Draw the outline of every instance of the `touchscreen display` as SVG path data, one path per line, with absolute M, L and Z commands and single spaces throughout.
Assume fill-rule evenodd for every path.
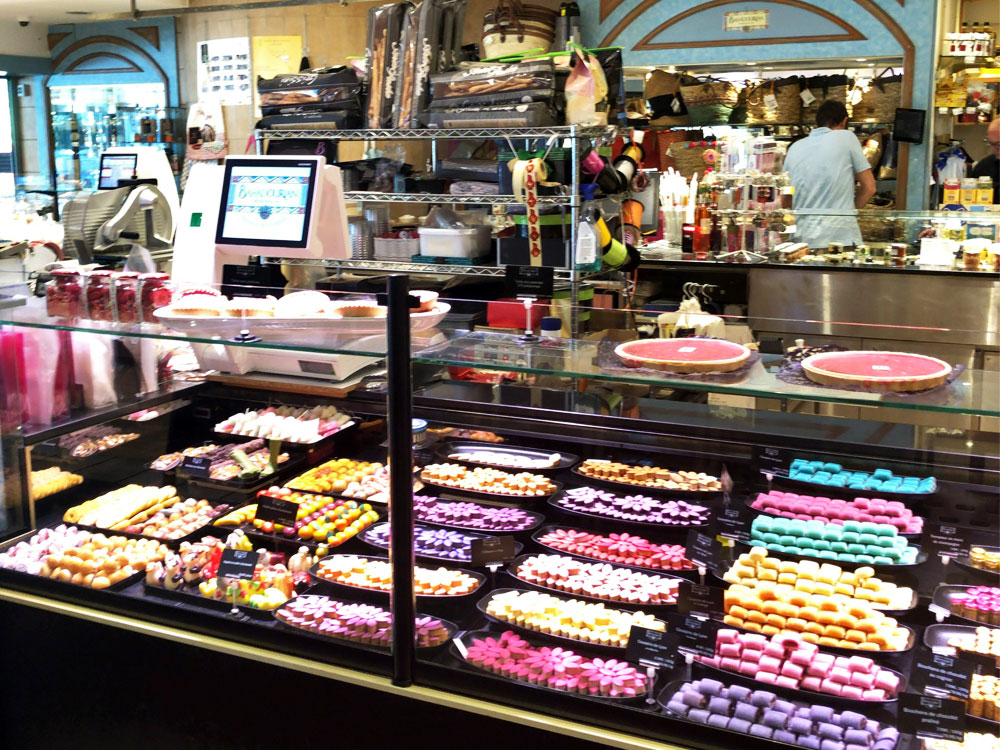
M 230 244 L 270 244 L 292 246 L 303 246 L 307 240 L 310 209 L 316 171 L 315 162 L 287 163 L 278 166 L 259 162 L 247 164 L 236 163 L 227 165 L 223 214 L 217 241 Z

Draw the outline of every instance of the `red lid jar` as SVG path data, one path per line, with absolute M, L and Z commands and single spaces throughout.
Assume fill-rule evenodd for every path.
M 78 317 L 82 311 L 82 285 L 80 272 L 72 269 L 55 269 L 52 273 L 53 279 L 46 284 L 46 305 L 48 315 L 56 317 Z

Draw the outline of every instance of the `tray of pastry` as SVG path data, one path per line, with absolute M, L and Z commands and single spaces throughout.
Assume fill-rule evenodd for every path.
M 572 468 L 571 472 L 585 483 L 597 483 L 618 488 L 629 487 L 650 492 L 667 493 L 673 496 L 688 498 L 710 499 L 720 496 L 723 491 L 722 483 L 717 475 L 685 470 L 675 470 L 652 465 L 620 463 L 608 460 L 588 459 Z
M 475 468 L 470 468 L 459 464 L 447 463 L 426 465 L 421 471 L 419 477 L 426 485 L 477 498 L 515 502 L 542 501 L 562 489 L 562 484 L 551 480 L 547 476 L 528 472 L 515 472 L 480 466 Z
M 331 587 L 348 596 L 350 591 L 388 599 L 391 588 L 391 567 L 388 557 L 366 555 L 334 554 L 321 559 L 309 571 L 318 588 Z M 433 569 L 417 565 L 414 571 L 414 591 L 418 599 L 429 601 L 464 601 L 477 593 L 485 580 L 485 576 L 475 571 L 441 567 Z
M 443 461 L 478 466 L 485 466 L 507 470 L 545 473 L 568 469 L 579 461 L 579 456 L 563 452 L 551 452 L 505 445 L 497 445 L 487 446 L 480 442 L 450 441 L 436 447 L 436 455 Z

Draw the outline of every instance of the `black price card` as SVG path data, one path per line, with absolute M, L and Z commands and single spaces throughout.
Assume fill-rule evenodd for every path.
M 634 664 L 673 670 L 677 663 L 679 639 L 677 633 L 649 629 L 633 625 L 630 630 L 626 652 L 626 660 Z
M 974 667 L 972 663 L 956 656 L 935 653 L 922 648 L 918 653 L 911 672 L 910 685 L 916 691 L 946 696 L 961 699 L 968 699 Z
M 724 615 L 724 589 L 718 587 L 702 585 L 687 581 L 681 581 L 678 586 L 678 593 L 677 598 L 678 610 L 681 614 L 708 617 L 721 620 Z
M 225 548 L 222 553 L 217 573 L 220 578 L 230 578 L 244 580 L 252 580 L 258 558 L 258 552 L 251 550 L 240 550 Z
M 951 740 L 958 742 L 964 741 L 965 727 L 965 702 L 905 692 L 899 695 L 898 704 L 898 727 L 901 732 L 914 735 L 919 738 Z
M 471 540 L 471 566 L 478 567 L 494 564 L 500 564 L 512 561 L 515 557 L 515 542 L 514 537 L 508 535 Z
M 968 539 L 966 530 L 955 526 L 937 523 L 929 523 L 924 526 L 922 542 L 924 548 L 932 555 L 951 558 L 960 558 L 969 557 L 971 545 Z
M 505 291 L 508 297 L 552 298 L 554 292 L 554 268 L 547 266 L 525 266 L 507 265 L 505 275 Z
M 679 648 L 681 652 L 710 657 L 714 656 L 716 648 L 716 638 L 717 632 L 720 628 L 720 623 L 713 621 L 691 616 L 684 616 L 674 626 L 674 630 L 677 634 L 679 639 Z
M 298 503 L 279 497 L 275 497 L 268 495 L 260 495 L 258 499 L 256 515 L 256 519 L 286 526 L 294 525 L 298 508 Z
M 190 476 L 206 478 L 210 476 L 211 459 L 204 457 L 184 457 L 180 466 L 181 472 Z
M 788 476 L 791 459 L 785 450 L 776 448 L 755 446 L 753 449 L 753 460 L 755 464 L 762 473 L 786 477 Z
M 749 542 L 751 538 L 750 534 L 752 519 L 757 514 L 745 505 L 737 503 L 722 505 L 716 517 L 716 523 L 719 535 L 727 538 L 745 542 Z
M 721 546 L 712 531 L 706 532 L 694 529 L 688 531 L 685 555 L 696 567 L 712 568 L 721 558 Z

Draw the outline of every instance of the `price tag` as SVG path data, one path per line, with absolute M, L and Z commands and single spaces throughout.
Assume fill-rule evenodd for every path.
M 747 506 L 740 504 L 732 504 L 730 505 L 723 505 L 716 518 L 719 534 L 723 537 L 745 542 L 750 542 L 751 515 L 756 515 Z
M 711 620 L 690 616 L 685 616 L 675 625 L 674 630 L 679 638 L 679 647 L 680 652 L 712 657 L 715 653 L 717 632 L 720 628 L 720 623 Z
M 808 88 L 800 92 L 800 97 L 804 105 L 808 106 L 815 102 L 816 98 Z
M 721 620 L 724 615 L 724 589 L 712 586 L 702 585 L 687 581 L 680 581 L 677 595 L 678 611 L 682 614 L 693 615 Z
M 920 738 L 949 740 L 959 742 L 964 741 L 965 727 L 965 703 L 958 700 L 952 700 L 904 692 L 899 695 L 898 704 L 898 727 L 901 732 L 914 735 Z
M 258 557 L 257 552 L 252 550 L 240 550 L 225 548 L 222 553 L 217 573 L 220 578 L 229 578 L 243 580 L 252 580 Z
M 753 458 L 754 462 L 762 473 L 786 477 L 788 476 L 791 459 L 784 450 L 770 447 L 759 447 L 755 446 L 753 452 Z
M 678 652 L 679 639 L 676 633 L 649 629 L 633 625 L 630 630 L 626 652 L 626 660 L 632 663 L 671 670 L 675 669 Z
M 713 533 L 704 533 L 696 529 L 688 531 L 685 556 L 697 567 L 712 568 L 721 557 L 721 546 Z
M 204 457 L 184 457 L 180 467 L 181 472 L 187 475 L 195 477 L 208 478 L 210 475 L 211 459 Z
M 954 698 L 968 699 L 975 665 L 958 657 L 922 650 L 918 653 L 911 673 L 910 684 L 917 691 Z
M 476 538 L 471 540 L 471 566 L 480 567 L 492 564 L 500 564 L 512 561 L 516 557 L 514 536 L 496 536 L 498 537 Z
M 298 509 L 298 503 L 279 497 L 265 494 L 258 496 L 256 519 L 286 526 L 294 526 Z
M 955 559 L 969 556 L 971 544 L 967 538 L 965 530 L 955 526 L 934 523 L 925 525 L 924 529 L 923 544 L 930 554 Z
M 547 266 L 525 266 L 507 265 L 505 273 L 505 291 L 508 296 L 513 297 L 523 296 L 537 298 L 552 298 L 554 291 L 554 268 Z
M 766 108 L 770 110 L 777 110 L 779 106 L 778 102 L 774 94 L 768 94 L 764 96 L 763 101 Z

